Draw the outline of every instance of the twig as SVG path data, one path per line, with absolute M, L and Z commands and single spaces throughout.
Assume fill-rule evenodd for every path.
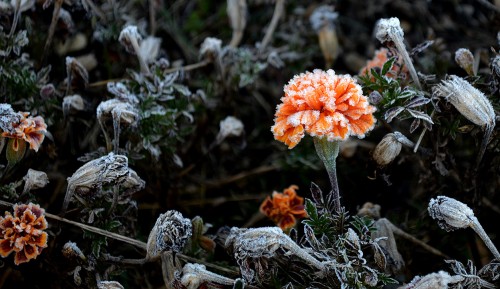
M 191 64 L 184 66 L 180 67 L 176 67 L 168 69 L 165 70 L 164 73 L 172 73 L 178 71 L 189 71 L 193 70 L 206 66 L 212 62 L 209 60 L 204 60 L 197 63 Z
M 411 235 L 411 234 L 407 233 L 396 226 L 394 224 L 390 223 L 393 233 L 410 241 L 422 247 L 432 253 L 438 256 L 443 257 L 447 259 L 450 259 L 450 257 L 437 249 L 425 243 Z
M 274 13 L 273 14 L 271 22 L 261 43 L 259 49 L 259 53 L 263 52 L 265 48 L 269 43 L 274 32 L 277 26 L 278 22 L 282 15 L 284 11 L 284 8 L 285 0 L 276 0 Z
M 42 66 L 47 56 L 50 47 L 55 31 L 63 1 L 65 0 L 55 0 L 54 7 L 54 9 L 50 26 L 48 32 L 47 39 L 45 44 L 44 49 L 40 63 L 41 63 Z

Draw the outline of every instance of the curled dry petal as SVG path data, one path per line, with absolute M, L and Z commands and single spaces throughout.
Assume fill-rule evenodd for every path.
M 276 139 L 285 143 L 290 149 L 296 146 L 304 136 L 306 132 L 312 136 L 321 138 L 325 137 L 328 141 L 345 140 L 348 136 L 353 135 L 361 138 L 374 127 L 375 121 L 373 114 L 376 108 L 369 104 L 367 99 L 362 93 L 361 87 L 357 83 L 355 79 L 348 75 L 336 75 L 333 70 L 323 71 L 319 69 L 312 72 L 308 72 L 297 75 L 284 87 L 285 96 L 281 98 L 282 103 L 278 105 L 275 115 L 275 123 L 271 129 Z
M 192 235 L 192 225 L 190 219 L 186 218 L 179 212 L 174 210 L 171 210 L 159 216 L 152 230 L 149 235 L 147 243 L 147 254 L 148 258 L 155 258 L 165 251 L 181 252 Z

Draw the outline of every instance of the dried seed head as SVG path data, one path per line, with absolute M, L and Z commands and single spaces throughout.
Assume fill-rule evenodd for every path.
M 77 257 L 85 261 L 87 258 L 79 248 L 76 243 L 69 241 L 63 246 L 62 253 L 66 258 L 73 258 Z
M 211 37 L 207 37 L 203 42 L 201 45 L 200 49 L 199 54 L 201 58 L 205 58 L 211 61 L 213 61 L 220 55 L 222 47 L 222 42 L 220 39 Z
M 380 142 L 375 148 L 372 155 L 375 160 L 379 166 L 385 166 L 392 162 L 399 154 L 401 150 L 402 146 L 401 141 L 400 143 L 394 133 L 387 133 Z
M 200 264 L 186 263 L 183 268 L 183 275 L 181 279 L 181 284 L 189 289 L 198 289 L 201 284 L 208 282 L 215 283 L 221 285 L 233 285 L 235 281 L 234 280 L 212 272 L 206 270 L 206 266 Z
M 84 86 L 87 87 L 89 83 L 89 77 L 87 69 L 75 58 L 71 57 L 67 56 L 69 57 L 66 57 L 66 70 L 68 78 L 68 86 L 71 86 L 71 84 L 74 80 L 81 81 L 82 81 Z
M 455 53 L 455 61 L 459 66 L 460 67 L 466 71 L 468 75 L 474 75 L 474 71 L 473 67 L 474 61 L 474 57 L 470 50 L 465 48 L 459 48 Z
M 128 52 L 132 54 L 138 54 L 139 52 L 140 42 L 142 41 L 142 37 L 139 32 L 137 26 L 130 25 L 123 28 L 123 29 L 120 34 L 118 39 Z
M 62 209 L 62 214 L 64 214 L 74 193 L 76 192 L 85 193 L 99 193 L 103 185 L 113 184 L 118 185 L 124 182 L 129 174 L 128 164 L 128 160 L 126 156 L 109 153 L 109 154 L 88 162 L 78 169 L 72 176 L 68 178 L 68 186 Z
M 452 198 L 444 196 L 439 196 L 435 199 L 431 199 L 429 203 L 428 210 L 429 214 L 432 218 L 437 220 L 440 227 L 445 230 L 449 232 L 457 229 L 464 228 L 472 226 L 476 218 L 475 217 L 473 212 L 467 205 Z
M 188 218 L 184 218 L 180 212 L 174 210 L 170 210 L 165 213 L 160 215 L 157 220 L 148 238 L 147 245 L 147 254 L 148 258 L 155 258 L 165 251 L 181 252 L 185 245 L 192 235 L 192 226 L 191 222 Z
M 62 105 L 63 110 L 63 114 L 66 116 L 71 111 L 69 110 L 82 111 L 85 109 L 85 104 L 83 99 L 80 95 L 77 94 L 64 97 Z
M 370 202 L 365 202 L 362 207 L 358 210 L 357 215 L 360 216 L 365 216 L 374 219 L 380 219 L 381 215 L 380 214 L 381 206 L 377 204 L 374 204 Z
M 124 195 L 128 196 L 145 188 L 145 181 L 139 177 L 137 173 L 133 170 L 129 168 L 129 172 L 124 182 L 122 183 L 121 187 L 122 187 L 124 191 Z
M 27 173 L 23 178 L 24 182 L 25 180 L 25 185 L 22 193 L 26 193 L 34 189 L 37 189 L 45 187 L 49 182 L 47 175 L 45 172 L 29 169 Z
M 468 82 L 462 78 L 454 75 L 451 75 L 448 80 L 443 80 L 441 84 L 434 86 L 433 93 L 448 100 L 462 115 L 475 124 L 483 127 L 494 127 L 495 123 L 495 112 L 488 98 L 480 91 L 474 87 Z
M 375 35 L 378 40 L 383 43 L 388 42 L 394 42 L 399 40 L 403 41 L 404 33 L 400 25 L 400 20 L 396 17 L 385 19 L 381 19 L 376 23 L 375 30 Z
M 336 21 L 338 17 L 338 13 L 334 11 L 334 7 L 330 5 L 321 5 L 314 10 L 309 19 L 310 22 L 313 29 L 317 32 L 319 32 L 322 27 L 328 26 L 332 27 L 334 26 L 334 22 Z
M 124 289 L 124 288 L 119 282 L 115 281 L 98 281 L 97 285 L 98 289 Z
M 448 285 L 457 283 L 462 282 L 465 278 L 459 275 L 451 276 L 447 272 L 443 271 L 438 272 L 429 274 L 424 276 L 417 276 L 408 284 L 403 288 L 408 289 L 430 289 L 428 288 L 437 289 L 446 289 L 450 288 Z
M 244 131 L 244 126 L 242 122 L 238 119 L 232 116 L 227 116 L 225 119 L 220 122 L 220 129 L 218 134 L 216 138 L 216 142 L 219 143 L 223 141 L 226 137 L 233 136 L 238 137 L 242 135 Z
M 139 50 L 139 54 L 146 63 L 153 63 L 157 58 L 159 54 L 161 43 L 161 39 L 156 37 L 150 36 L 148 36 L 141 42 Z

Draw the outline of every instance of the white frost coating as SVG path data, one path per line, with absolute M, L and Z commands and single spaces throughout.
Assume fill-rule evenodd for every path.
M 206 37 L 202 44 L 199 51 L 199 55 L 201 56 L 210 55 L 217 56 L 220 54 L 222 47 L 222 42 L 220 39 L 211 37 Z
M 139 51 L 139 56 L 143 58 L 146 63 L 152 63 L 155 61 L 159 54 L 161 43 L 161 38 L 151 36 L 147 36 L 140 44 Z
M 409 288 L 416 289 L 447 289 L 450 287 L 447 285 L 458 283 L 463 281 L 464 277 L 458 275 L 450 276 L 448 272 L 442 271 L 437 272 L 429 274 L 424 276 L 417 276 L 408 284 L 404 287 L 405 289 Z
M 233 136 L 238 137 L 242 135 L 244 131 L 244 126 L 242 122 L 238 118 L 231 116 L 227 116 L 225 119 L 220 122 L 219 127 L 219 132 L 216 138 L 216 143 L 221 143 L 226 137 Z
M 377 22 L 375 27 L 376 33 L 375 35 L 377 39 L 381 42 L 394 41 L 394 36 L 397 36 L 402 38 L 404 37 L 404 33 L 400 25 L 400 21 L 397 17 L 393 17 L 391 18 L 381 19 Z

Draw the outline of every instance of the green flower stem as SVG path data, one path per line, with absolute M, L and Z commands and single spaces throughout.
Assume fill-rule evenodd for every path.
M 316 151 L 319 157 L 323 162 L 329 176 L 332 188 L 332 191 L 335 209 L 339 213 L 341 208 L 340 201 L 340 195 L 338 185 L 336 170 L 336 159 L 339 153 L 339 141 L 328 141 L 326 137 L 321 138 L 317 137 L 313 137 Z

